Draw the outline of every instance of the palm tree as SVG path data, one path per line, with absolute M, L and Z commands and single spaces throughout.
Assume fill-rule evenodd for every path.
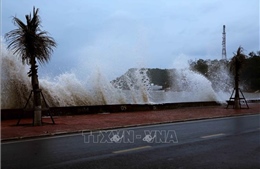
M 26 20 L 26 23 L 24 23 L 19 19 L 17 17 L 13 17 L 14 25 L 18 27 L 18 28 L 11 31 L 5 34 L 5 38 L 8 44 L 7 48 L 13 51 L 14 54 L 18 54 L 21 57 L 23 64 L 27 64 L 31 66 L 28 75 L 31 79 L 31 83 L 33 91 L 34 99 L 33 105 L 34 107 L 34 125 L 41 125 L 41 99 L 40 94 L 41 91 L 39 87 L 38 77 L 37 70 L 38 68 L 36 60 L 41 64 L 45 64 L 50 60 L 50 56 L 53 51 L 53 47 L 56 47 L 56 43 L 53 38 L 48 36 L 46 31 L 41 31 L 40 26 L 41 28 L 40 22 L 41 24 L 40 18 L 38 14 L 39 10 L 38 8 L 33 7 L 33 15 L 30 14 L 25 16 Z
M 239 88 L 239 74 L 244 64 L 247 57 L 244 53 L 243 55 L 243 48 L 241 47 L 239 47 L 236 53 L 231 60 L 230 65 L 230 70 L 234 75 L 235 79 L 234 77 L 235 83 L 235 96 L 234 105 L 235 109 L 238 109 L 240 107 L 240 103 Z

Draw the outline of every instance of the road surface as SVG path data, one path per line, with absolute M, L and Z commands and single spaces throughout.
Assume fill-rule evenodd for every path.
M 102 131 L 40 138 L 7 142 L 1 144 L 2 153 L 1 160 L 1 168 L 27 168 L 90 168 L 260 168 L 260 114 L 253 115 L 212 119 L 154 125 L 126 128 Z

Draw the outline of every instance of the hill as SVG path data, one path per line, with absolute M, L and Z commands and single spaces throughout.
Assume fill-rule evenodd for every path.
M 169 88 L 170 89 L 172 76 L 175 70 L 176 69 L 169 69 L 149 68 L 143 68 L 139 69 L 135 68 L 130 68 L 126 73 L 112 81 L 110 82 L 112 83 L 114 87 L 125 90 L 129 90 L 132 88 L 137 89 L 144 85 L 148 87 L 152 88 L 155 90 L 165 90 Z

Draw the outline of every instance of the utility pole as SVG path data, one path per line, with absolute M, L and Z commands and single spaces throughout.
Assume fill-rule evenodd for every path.
M 226 51 L 226 38 L 225 25 L 223 25 L 222 41 L 222 59 L 227 60 Z

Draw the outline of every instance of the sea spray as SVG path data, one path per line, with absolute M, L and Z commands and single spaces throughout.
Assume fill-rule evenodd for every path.
M 84 77 L 78 77 L 76 73 L 72 72 L 65 72 L 55 77 L 39 77 L 40 88 L 49 106 L 77 106 L 96 105 L 119 104 L 142 104 L 165 103 L 182 102 L 205 101 L 218 101 L 223 102 L 228 96 L 218 97 L 220 92 L 222 96 L 224 92 L 220 86 L 217 92 L 212 87 L 212 83 L 202 75 L 194 72 L 188 69 L 179 69 L 174 71 L 170 76 L 172 83 L 169 89 L 161 90 L 152 90 L 152 83 L 147 74 L 148 69 L 142 68 L 135 68 L 131 69 L 115 81 L 111 81 L 105 77 L 108 72 L 104 73 L 97 68 Z M 31 85 L 30 78 L 26 75 L 29 70 L 29 65 L 23 65 L 18 56 L 14 56 L 12 53 L 7 51 L 5 47 L 2 47 L 1 56 L 1 60 L 2 64 L 1 69 L 1 109 L 19 108 L 23 108 L 31 92 Z M 223 75 L 219 74 L 220 75 L 219 79 L 226 76 L 224 72 Z M 32 106 L 32 100 L 31 98 L 30 106 Z
M 149 97 L 150 99 L 150 94 L 149 89 L 151 82 L 150 84 L 150 80 L 147 74 L 147 69 L 143 68 L 131 68 L 123 75 L 115 80 L 112 81 L 113 86 L 118 89 L 122 91 L 126 97 L 127 101 L 127 103 L 136 104 L 138 104 L 151 103 Z
M 202 75 L 186 68 L 187 69 L 182 69 L 174 71 L 174 73 L 172 76 L 172 86 L 175 86 L 171 90 L 175 92 L 176 98 L 177 99 L 171 101 L 175 102 L 182 102 L 203 101 L 216 101 L 217 99 L 216 93 L 214 91 L 212 87 L 211 82 Z M 169 97 L 166 98 L 169 99 Z
M 87 81 L 88 83 L 87 88 L 90 93 L 89 92 L 89 96 L 93 97 L 94 101 L 93 103 L 97 105 L 116 104 L 125 104 L 126 102 L 125 98 L 121 91 L 114 88 L 108 79 L 102 73 L 99 68 L 98 68 L 93 71 L 92 71 L 91 75 Z
M 95 69 L 88 77 L 82 77 L 80 81 L 74 72 L 65 72 L 53 78 L 49 77 L 39 78 L 40 87 L 46 101 L 49 106 L 76 106 L 95 105 L 118 104 L 127 104 L 149 103 L 148 93 L 145 87 L 149 84 L 148 77 L 141 71 L 136 71 L 135 76 L 135 82 L 129 83 L 130 89 L 128 90 L 123 90 L 116 87 L 109 81 L 99 69 Z M 1 55 L 2 66 L 1 77 L 2 84 L 1 87 L 1 109 L 24 108 L 31 91 L 31 86 L 30 79 L 27 75 L 29 68 L 27 65 L 23 65 L 18 56 L 15 56 L 11 53 L 5 50 Z M 32 106 L 32 99 L 30 99 L 29 106 Z M 142 81 L 146 78 L 146 82 Z
M 213 62 L 209 63 L 208 77 L 209 79 L 212 83 L 212 87 L 214 90 L 217 96 L 217 101 L 221 102 L 219 103 L 223 103 L 230 97 L 233 87 L 233 79 L 226 61 L 222 60 L 218 62 L 211 61 Z
M 88 94 L 85 88 L 80 81 L 76 78 L 75 74 L 71 73 L 64 73 L 60 75 L 56 77 L 55 77 L 53 81 L 50 79 L 39 79 L 41 87 L 48 103 L 51 106 L 73 106 L 77 105 L 80 106 L 85 105 L 89 105 L 93 102 L 91 98 L 92 97 L 88 97 Z
M 2 45 L 1 54 L 1 104 L 1 108 L 22 108 L 25 104 L 28 97 L 30 93 L 30 80 L 27 75 L 28 67 L 22 64 L 21 60 L 20 60 L 9 52 Z

